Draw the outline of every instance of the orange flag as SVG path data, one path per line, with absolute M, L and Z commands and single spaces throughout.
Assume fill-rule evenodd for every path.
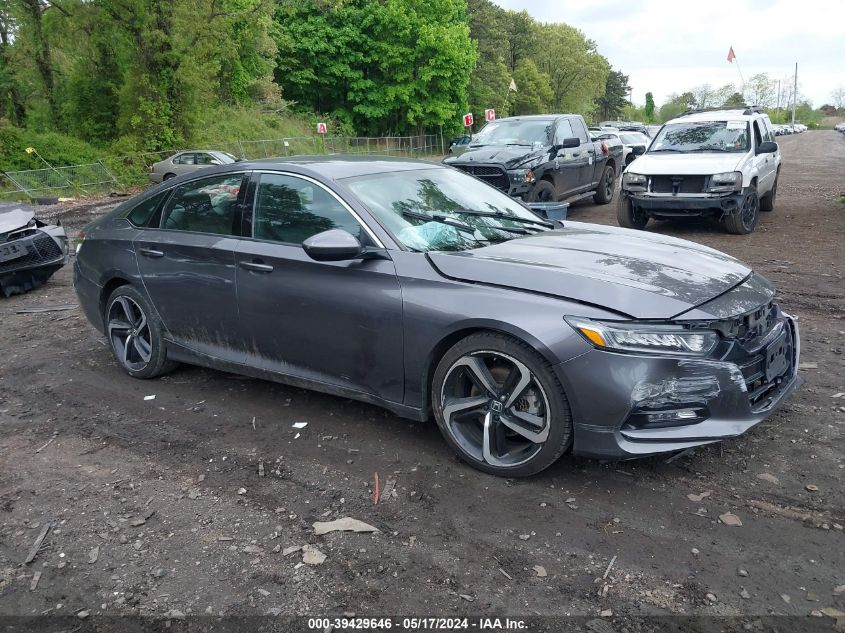
M 736 57 L 736 56 L 733 50 L 732 46 L 731 46 L 728 53 L 727 57 L 727 61 L 731 64 Z

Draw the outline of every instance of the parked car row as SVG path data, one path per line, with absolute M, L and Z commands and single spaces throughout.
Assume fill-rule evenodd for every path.
M 837 124 L 834 127 L 835 130 L 845 134 L 845 122 Z
M 779 136 L 784 135 L 788 135 L 805 132 L 808 129 L 806 125 L 797 123 L 793 126 L 792 124 L 779 124 L 772 126 L 774 127 L 775 135 Z

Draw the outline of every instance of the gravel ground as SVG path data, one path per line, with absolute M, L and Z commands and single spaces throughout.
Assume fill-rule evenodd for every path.
M 667 464 L 666 457 L 607 464 L 567 456 L 543 474 L 528 480 L 501 480 L 474 471 L 451 456 L 433 424 L 410 423 L 377 408 L 329 396 L 199 368 L 183 367 L 158 381 L 134 381 L 119 370 L 103 340 L 77 310 L 17 315 L 24 306 L 75 303 L 69 265 L 36 292 L 0 301 L 0 382 L 0 616 L 48 614 L 97 617 L 103 615 L 317 615 L 464 614 L 601 616 L 615 626 L 633 616 L 660 614 L 726 615 L 752 619 L 768 615 L 819 616 L 806 622 L 831 623 L 837 609 L 845 611 L 845 512 L 843 438 L 845 427 L 845 302 L 843 298 L 845 207 L 837 199 L 845 187 L 845 137 L 827 130 L 780 138 L 784 159 L 777 205 L 751 236 L 730 236 L 709 223 L 653 223 L 649 228 L 713 246 L 749 262 L 778 286 L 778 302 L 800 319 L 805 384 L 780 411 L 742 438 L 706 447 Z M 72 234 L 109 206 L 108 200 L 44 210 L 63 219 Z M 312 523 L 349 516 L 372 524 L 379 532 L 315 534 Z M 615 206 L 576 205 L 570 211 L 571 219 L 615 224 Z M 47 524 L 52 525 L 33 563 L 21 564 Z M 375 472 L 381 483 L 381 503 L 372 503 Z M 324 563 L 314 551 L 284 551 L 308 544 L 326 556 Z M 733 527 L 718 519 L 729 512 L 742 523 Z

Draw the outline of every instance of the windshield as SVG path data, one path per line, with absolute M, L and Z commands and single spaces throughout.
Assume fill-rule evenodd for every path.
M 620 135 L 622 142 L 627 145 L 647 144 L 650 143 L 650 139 L 644 135 L 640 133 L 625 133 Z
M 522 120 L 498 121 L 490 122 L 475 135 L 472 140 L 472 145 L 504 145 L 508 144 L 529 145 L 549 145 L 553 121 L 549 120 L 526 119 Z
M 494 188 L 470 176 L 453 169 L 441 168 L 423 168 L 425 169 L 380 173 L 343 179 L 343 183 L 369 208 L 371 212 L 398 241 L 411 250 L 420 251 L 447 251 L 464 250 L 507 240 L 546 229 L 540 219 L 520 203 Z
M 665 125 L 656 137 L 650 151 L 697 152 L 744 152 L 749 150 L 749 137 L 748 126 L 745 121 L 704 121 L 702 122 L 682 122 Z

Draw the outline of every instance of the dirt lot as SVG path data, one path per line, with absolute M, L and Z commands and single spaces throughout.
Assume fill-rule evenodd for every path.
M 845 460 L 842 453 L 845 428 L 845 208 L 837 199 L 845 187 L 845 137 L 828 130 L 781 138 L 784 161 L 777 207 L 751 236 L 731 236 L 706 223 L 660 223 L 649 227 L 718 248 L 749 262 L 776 284 L 781 305 L 800 318 L 805 384 L 778 413 L 740 439 L 704 448 L 667 464 L 666 457 L 612 464 L 566 457 L 542 475 L 528 480 L 502 480 L 478 473 L 453 458 L 432 424 L 410 423 L 369 405 L 188 366 L 151 383 L 133 380 L 119 370 L 103 340 L 77 310 L 17 315 L 25 306 L 75 303 L 69 265 L 37 292 L 0 301 L 0 350 L 0 615 L 97 614 L 333 615 L 576 614 L 594 617 L 609 609 L 614 621 L 641 614 L 806 615 L 832 608 L 845 609 Z M 316 537 L 311 523 L 348 515 L 380 528 L 375 534 L 345 532 Z M 615 224 L 615 206 L 571 208 L 571 219 Z M 62 218 L 73 234 L 102 209 L 61 208 Z M 328 557 L 319 565 L 298 565 L 303 554 L 278 551 L 311 543 Z M 55 522 L 33 564 L 21 564 L 46 523 Z M 373 504 L 373 479 L 380 476 L 382 503 Z M 730 511 L 743 525 L 727 526 L 717 518 Z

